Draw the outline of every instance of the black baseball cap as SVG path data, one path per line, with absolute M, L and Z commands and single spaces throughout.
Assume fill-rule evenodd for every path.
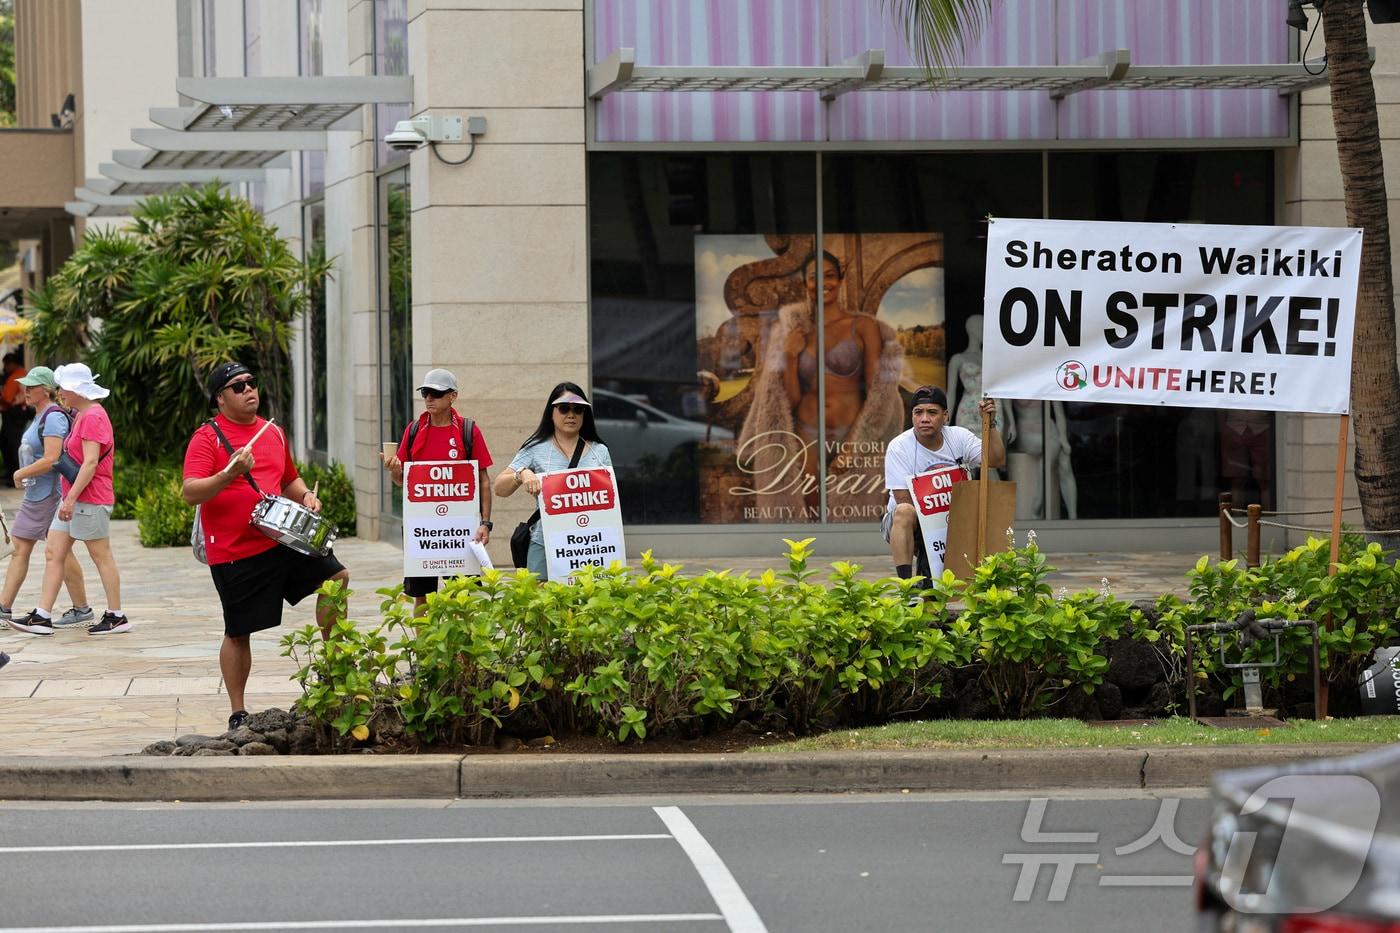
M 216 400 L 218 395 L 234 377 L 245 374 L 250 374 L 250 370 L 240 363 L 231 361 L 220 364 L 211 371 L 206 381 L 206 386 L 211 406 L 216 406 Z
M 943 389 L 935 386 L 924 385 L 915 390 L 911 398 L 910 405 L 910 410 L 921 404 L 934 404 L 946 410 L 948 406 L 946 394 Z

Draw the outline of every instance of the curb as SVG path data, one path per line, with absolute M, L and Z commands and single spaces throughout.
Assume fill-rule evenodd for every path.
M 818 752 L 814 753 L 566 755 L 306 756 L 239 758 L 0 758 L 0 801 L 261 801 L 305 799 L 484 798 L 695 794 L 1038 790 L 1063 789 L 1128 789 L 1206 787 L 1217 771 L 1374 751 L 1377 745 L 1249 746 L 1038 750 Z

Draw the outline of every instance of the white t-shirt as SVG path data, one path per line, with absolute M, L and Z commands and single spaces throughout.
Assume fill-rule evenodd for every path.
M 960 462 L 969 469 L 981 463 L 981 439 L 970 430 L 956 426 L 945 426 L 942 430 L 942 443 L 938 450 L 931 450 L 919 443 L 912 428 L 905 431 L 888 443 L 885 456 L 885 484 L 890 493 L 886 509 L 892 511 L 896 505 L 894 490 L 909 490 L 912 477 L 927 472 L 935 467 L 955 465 Z

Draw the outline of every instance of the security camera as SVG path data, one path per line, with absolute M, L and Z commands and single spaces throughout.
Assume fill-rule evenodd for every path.
M 397 122 L 393 131 L 384 137 L 384 142 L 392 151 L 414 151 L 426 143 L 426 136 L 418 130 L 413 120 L 403 120 Z
M 463 118 L 459 116 L 437 116 L 424 114 L 409 120 L 397 121 L 393 131 L 384 137 L 384 143 L 391 149 L 397 151 L 414 151 L 426 143 L 449 142 L 461 142 L 464 137 L 464 127 Z

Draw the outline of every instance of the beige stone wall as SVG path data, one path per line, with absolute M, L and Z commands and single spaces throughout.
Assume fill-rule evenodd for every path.
M 1298 149 L 1279 152 L 1280 192 L 1280 224 L 1345 227 L 1346 217 L 1328 87 L 1306 91 L 1300 105 L 1300 143 Z M 1283 443 L 1279 464 L 1279 493 L 1288 510 L 1328 510 L 1332 506 L 1338 437 L 1338 420 L 1335 416 L 1295 415 L 1281 416 Z M 1400 26 L 1377 26 L 1369 23 L 1369 42 L 1376 50 L 1376 62 L 1372 73 L 1377 95 L 1388 195 L 1393 218 L 1400 203 Z M 1353 468 L 1353 445 L 1349 445 L 1346 463 L 1345 506 L 1358 505 Z M 1325 514 L 1288 519 L 1294 523 L 1325 529 L 1331 520 Z M 1392 228 L 1392 269 L 1400 246 L 1400 235 Z M 1343 521 L 1360 525 L 1360 512 L 1345 512 Z M 1289 544 L 1299 544 L 1308 536 L 1303 532 L 1290 532 Z M 1313 43 L 1314 50 L 1322 48 L 1321 28 Z
M 454 370 L 461 382 L 460 410 L 479 421 L 499 471 L 538 422 L 549 389 L 564 379 L 588 386 L 587 231 L 585 200 L 583 19 L 582 0 L 410 0 L 410 71 L 415 77 L 414 112 L 486 116 L 489 127 L 470 162 L 457 167 L 440 163 L 425 147 L 411 158 L 415 378 L 437 365 Z M 493 557 L 507 564 L 509 531 L 534 508 L 519 492 L 496 505 Z M 466 147 L 443 146 L 445 158 L 460 159 Z

